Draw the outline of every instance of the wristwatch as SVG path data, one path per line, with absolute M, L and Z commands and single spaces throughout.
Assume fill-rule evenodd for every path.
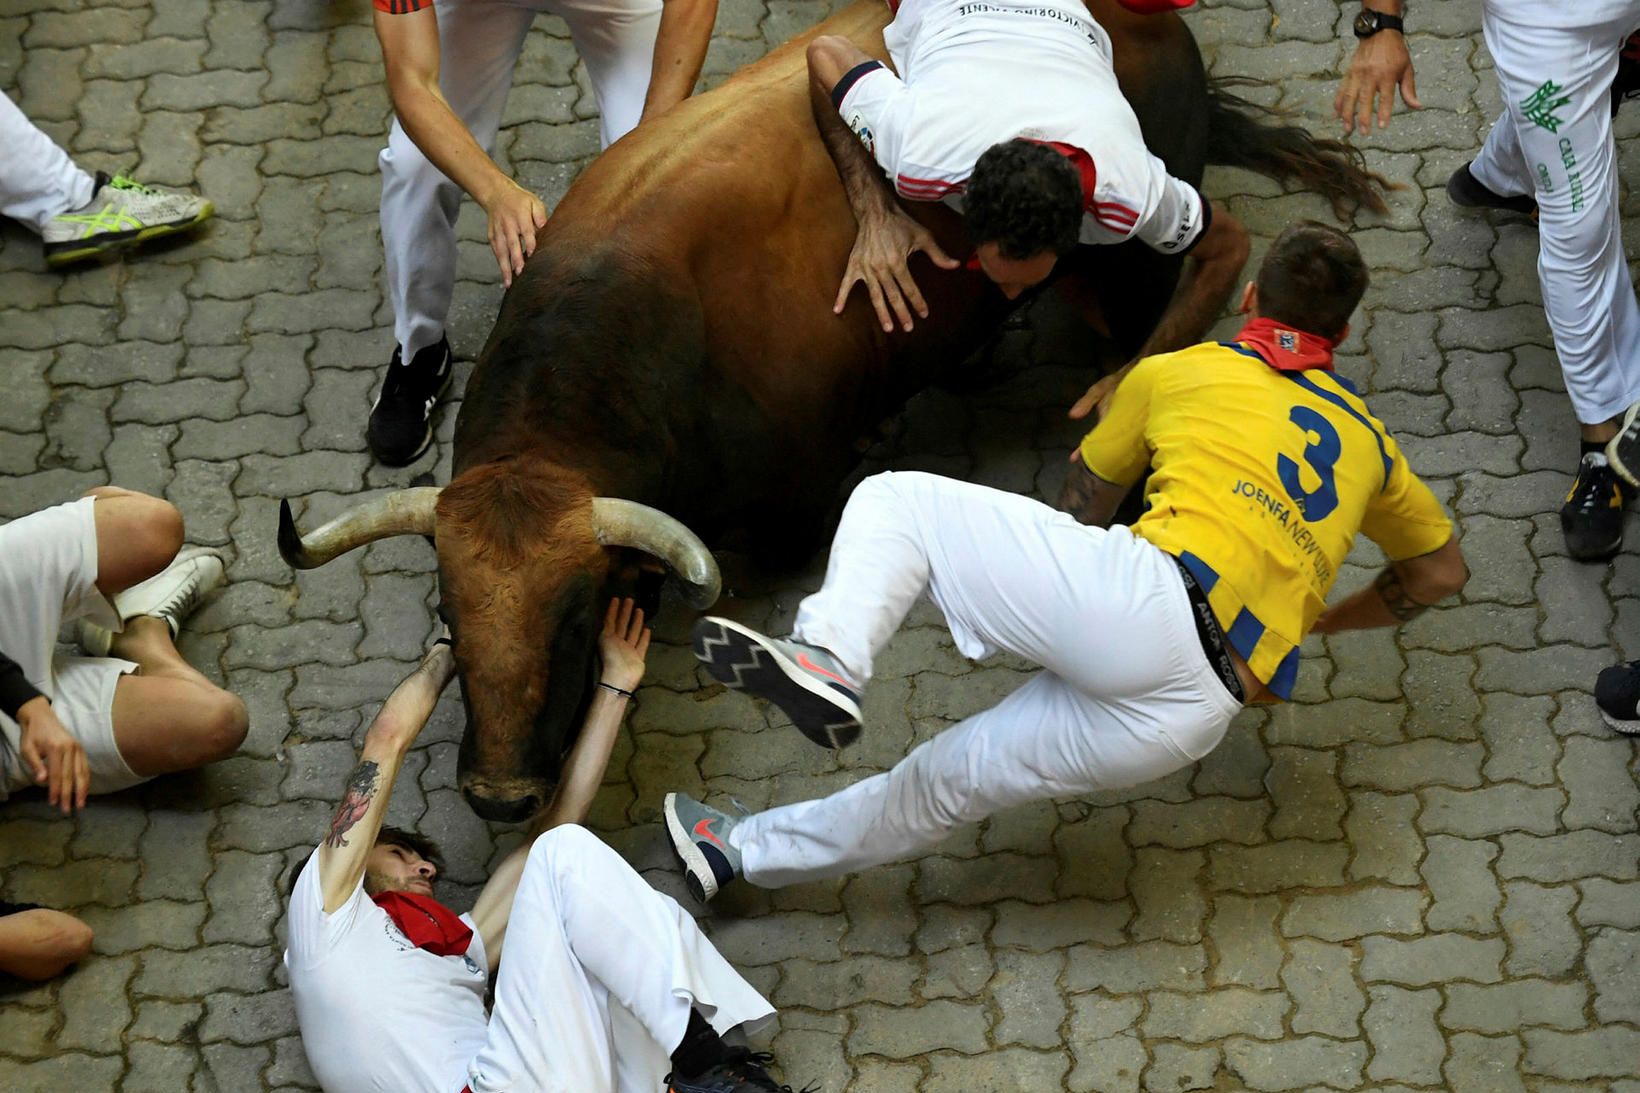
M 1403 21 L 1402 17 L 1363 8 L 1353 21 L 1353 32 L 1356 37 L 1362 39 L 1368 38 L 1382 30 L 1392 30 L 1403 33 Z

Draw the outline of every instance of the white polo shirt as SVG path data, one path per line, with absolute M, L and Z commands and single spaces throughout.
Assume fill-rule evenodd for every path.
M 469 1064 L 483 1046 L 487 1030 L 484 996 L 488 977 L 483 941 L 476 929 L 465 955 L 442 957 L 416 947 L 363 891 L 362 881 L 338 910 L 325 914 L 317 853 L 304 866 L 291 900 L 285 958 L 306 1056 L 322 1087 L 330 1093 L 457 1093 L 467 1084 Z M 461 919 L 473 928 L 470 915 Z
M 1137 237 L 1162 253 L 1183 253 L 1201 236 L 1207 219 L 1199 191 L 1168 173 L 1163 162 L 1147 150 L 1137 119 L 1114 77 L 1110 37 L 1079 2 L 1068 0 L 905 0 L 883 34 L 898 75 L 884 67 L 855 69 L 840 83 L 834 100 L 844 121 L 869 149 L 903 198 L 944 202 L 961 212 L 962 192 L 980 155 L 992 145 L 1019 137 L 1073 146 L 1090 156 L 1095 171 L 1079 236 L 1081 243 L 1111 244 Z

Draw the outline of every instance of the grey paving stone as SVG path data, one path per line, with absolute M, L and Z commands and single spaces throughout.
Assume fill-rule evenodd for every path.
M 1599 740 L 1572 737 L 1566 741 L 1556 771 L 1570 798 L 1560 820 L 1567 828 L 1591 828 L 1615 834 L 1634 832 L 1640 802 L 1640 787 L 1625 768 L 1635 752 L 1631 743 L 1621 739 Z
M 1617 836 L 1586 830 L 1542 838 L 1524 834 L 1505 834 L 1498 839 L 1503 849 L 1496 866 L 1499 876 L 1506 878 L 1523 878 L 1551 883 L 1596 875 L 1619 879 L 1632 879 L 1640 875 L 1640 837 L 1633 834 Z
M 1422 932 L 1423 893 L 1416 890 L 1375 886 L 1332 893 L 1321 893 L 1293 896 L 1280 922 L 1281 933 L 1287 937 L 1316 937 L 1332 941 L 1345 941 L 1373 934 L 1415 935 Z
M 1640 1056 L 1640 1031 L 1616 1026 L 1576 1032 L 1564 1032 L 1547 1029 L 1525 1029 L 1521 1034 L 1526 1046 L 1525 1069 L 1527 1073 L 1576 1080 L 1605 1077 L 1627 1077 L 1632 1074 L 1633 1060 Z
M 1292 839 L 1255 847 L 1215 847 L 1209 853 L 1209 883 L 1214 889 L 1253 893 L 1271 892 L 1291 887 L 1329 887 L 1343 883 L 1347 848 L 1341 843 L 1316 843 L 1300 839 Z
M 1505 949 L 1502 939 L 1479 939 L 1456 934 L 1430 934 L 1422 937 L 1406 940 L 1383 937 L 1368 937 L 1361 940 L 1362 955 L 1361 977 L 1368 982 L 1389 982 L 1417 986 L 1463 980 L 1484 983 L 1498 982 L 1501 977 L 1500 965 Z
M 905 1058 L 939 1050 L 954 1050 L 968 1055 L 985 1051 L 988 1022 L 983 1007 L 943 1000 L 930 1002 L 919 1008 L 907 1009 L 867 1004 L 857 1007 L 858 1022 L 847 1040 L 850 1052 L 882 1055 L 892 1058 Z
M 1511 1037 L 1485 1037 L 1468 1033 L 1460 1033 L 1449 1038 L 1450 1053 L 1442 1072 L 1452 1093 L 1525 1093 L 1526 1087 L 1521 1077 L 1520 1062 L 1522 1047 L 1518 1039 Z
M 1151 993 L 1148 997 L 1149 1008 L 1140 1026 L 1146 1037 L 1202 1044 L 1238 1035 L 1268 1040 L 1280 1039 L 1284 1036 L 1283 1019 L 1288 1009 L 1288 999 L 1279 992 L 1263 992 L 1231 987 L 1200 994 Z
M 1144 1048 L 1137 1037 L 1119 1036 L 1092 1042 L 1079 1041 L 1075 1052 L 1076 1066 L 1065 1080 L 1065 1088 L 1077 1093 L 1095 1090 L 1116 1093 L 1130 1093 L 1139 1089 L 1140 1076 L 1146 1061 Z
M 1590 939 L 1585 955 L 1585 968 L 1594 988 L 1594 1014 L 1602 1022 L 1608 1024 L 1626 1023 L 1637 1024 L 1640 1013 L 1640 931 L 1622 931 L 1604 927 Z
M 1283 747 L 1270 750 L 1272 763 L 1265 782 L 1277 809 L 1267 828 L 1274 839 L 1292 838 L 1324 841 L 1342 837 L 1341 823 L 1346 807 L 1346 797 L 1338 785 L 1336 753 L 1319 750 Z
M 1183 943 L 1201 941 L 1203 920 L 1207 912 L 1207 904 L 1198 879 L 1203 868 L 1204 856 L 1198 851 L 1181 852 L 1145 849 L 1136 852 L 1135 868 L 1130 877 L 1130 892 L 1138 911 L 1128 930 L 1136 940 L 1159 939 Z
M 1447 1001 L 1440 1017 L 1443 1027 L 1494 1034 L 1509 1033 L 1526 1026 L 1546 1026 L 1568 1029 L 1582 1028 L 1584 1024 L 1584 1009 L 1588 1002 L 1589 990 L 1582 983 L 1559 983 L 1538 979 L 1515 979 L 1507 982 L 1485 986 L 1455 983 L 1447 987 Z
M 1368 1050 L 1365 1044 L 1357 1042 L 1339 1042 L 1317 1036 L 1308 1036 L 1271 1043 L 1242 1039 L 1231 1039 L 1225 1046 L 1226 1063 L 1231 1073 L 1240 1078 L 1249 1089 L 1270 1091 L 1309 1087 L 1317 1083 L 1340 1088 L 1352 1088 L 1360 1084 Z
M 1071 947 L 1064 979 L 1067 990 L 1074 992 L 1100 989 L 1118 994 L 1162 989 L 1173 990 L 1200 989 L 1204 982 L 1202 973 L 1206 966 L 1205 952 L 1200 945 L 1183 945 L 1162 941 L 1150 941 L 1109 949 L 1088 945 Z
M 1446 1046 L 1436 1025 L 1436 1012 L 1443 1005 L 1440 993 L 1434 990 L 1413 991 L 1391 986 L 1375 985 L 1369 988 L 1370 1003 L 1361 1023 L 1374 1049 L 1366 1074 L 1375 1082 L 1402 1081 L 1417 1085 L 1439 1084 L 1441 1065 L 1446 1055 Z

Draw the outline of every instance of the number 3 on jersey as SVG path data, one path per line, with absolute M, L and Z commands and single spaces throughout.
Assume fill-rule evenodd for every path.
M 1318 487 L 1310 491 L 1303 488 L 1300 466 L 1286 455 L 1277 456 L 1276 467 L 1281 483 L 1307 521 L 1320 521 L 1332 513 L 1339 504 L 1335 481 L 1335 466 L 1341 454 L 1341 441 L 1335 428 L 1323 415 L 1308 406 L 1298 405 L 1291 408 L 1289 420 L 1303 430 L 1308 441 L 1302 458 L 1319 481 Z

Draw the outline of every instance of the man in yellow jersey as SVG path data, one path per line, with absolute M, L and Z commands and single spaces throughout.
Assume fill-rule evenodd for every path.
M 927 474 L 885 473 L 861 482 L 843 514 L 822 589 L 803 600 L 791 639 L 774 640 L 727 619 L 703 619 L 695 630 L 695 652 L 718 680 L 774 700 L 811 739 L 838 747 L 859 736 L 861 695 L 874 659 L 925 589 L 945 615 L 959 650 L 974 658 L 1005 649 L 1045 668 L 1004 700 L 920 746 L 895 768 L 827 797 L 735 818 L 673 792 L 664 801 L 668 828 L 692 890 L 703 899 L 737 876 L 771 888 L 903 858 L 1008 805 L 1149 781 L 1207 755 L 1246 700 L 1290 695 L 1297 672 L 1297 647 L 1307 632 L 1394 625 L 1460 589 L 1468 575 L 1449 519 L 1383 428 L 1332 369 L 1332 350 L 1367 285 L 1366 269 L 1353 243 L 1332 228 L 1305 222 L 1280 235 L 1242 301 L 1252 320 L 1234 340 L 1146 358 L 1119 384 L 1106 417 L 1085 439 L 1070 471 L 1060 512 L 1031 499 Z M 1358 531 L 1380 543 L 1392 562 L 1372 585 L 1324 611 L 1323 600 Z M 1132 528 L 1104 526 L 1149 464 L 1148 511 Z

